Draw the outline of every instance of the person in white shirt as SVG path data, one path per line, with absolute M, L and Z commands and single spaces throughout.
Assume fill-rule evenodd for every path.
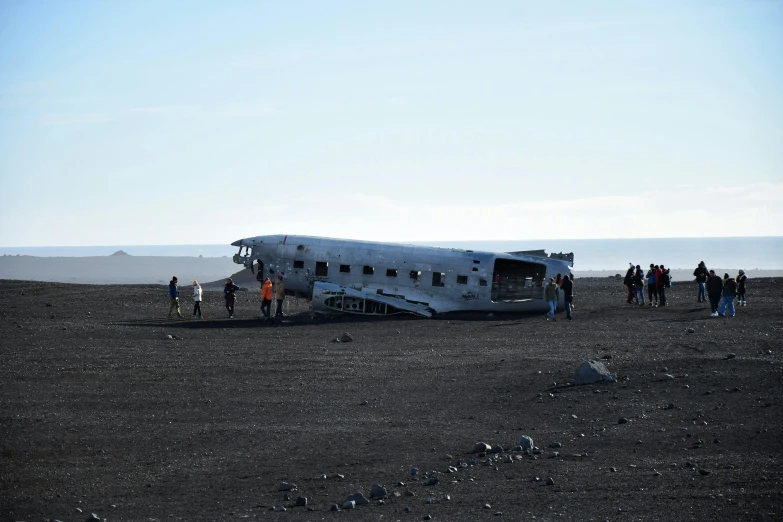
M 193 316 L 194 320 L 197 316 L 200 320 L 202 317 L 201 307 L 202 295 L 202 289 L 195 279 L 193 282 L 194 293 L 193 298 L 195 303 L 194 307 Z

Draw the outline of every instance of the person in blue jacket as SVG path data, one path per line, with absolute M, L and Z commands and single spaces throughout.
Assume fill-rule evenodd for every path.
M 176 276 L 173 276 L 169 284 L 169 288 L 170 306 L 168 314 L 168 318 L 171 319 L 173 310 L 174 311 L 175 309 L 179 318 L 183 318 L 180 310 L 179 299 L 179 294 L 177 284 L 178 280 Z

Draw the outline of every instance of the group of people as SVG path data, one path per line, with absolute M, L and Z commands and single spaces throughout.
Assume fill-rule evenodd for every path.
M 629 263 L 630 266 L 626 273 L 623 283 L 626 287 L 628 292 L 627 297 L 627 304 L 636 304 L 641 306 L 645 306 L 645 298 L 644 287 L 647 286 L 648 302 L 648 306 L 658 307 L 659 306 L 667 306 L 666 289 L 671 287 L 672 283 L 672 277 L 670 271 L 663 264 L 659 265 L 651 264 L 647 272 L 643 271 L 640 265 L 633 265 L 633 263 Z
M 562 290 L 564 295 L 564 302 L 567 320 L 572 320 L 573 304 L 573 282 L 568 275 L 564 276 L 557 274 L 557 279 L 550 277 L 547 285 L 545 288 L 545 298 L 549 306 L 549 311 L 546 315 L 547 320 L 556 321 L 555 313 L 557 305 L 559 291 Z
M 711 308 L 711 317 L 735 316 L 735 309 L 734 300 L 737 299 L 737 306 L 746 306 L 746 285 L 747 277 L 744 270 L 740 270 L 735 279 L 725 273 L 722 279 L 702 261 L 693 272 L 698 286 L 697 302 L 706 302 L 709 297 Z M 627 303 L 645 306 L 645 300 L 644 287 L 647 286 L 648 306 L 667 306 L 666 289 L 672 286 L 672 277 L 669 270 L 663 265 L 651 264 L 649 269 L 645 274 L 639 265 L 629 263 L 630 267 L 627 271 L 623 283 L 627 289 Z
M 714 270 L 708 270 L 705 263 L 701 261 L 693 274 L 696 278 L 698 289 L 697 302 L 705 302 L 709 298 L 712 317 L 735 316 L 735 298 L 738 306 L 746 306 L 746 288 L 747 276 L 743 270 L 739 270 L 738 275 L 734 279 L 725 272 L 723 278 L 716 274 Z
M 265 321 L 271 321 L 271 305 L 273 298 L 277 301 L 275 317 L 283 317 L 283 302 L 285 298 L 285 288 L 282 275 L 278 275 L 275 286 L 268 277 L 261 286 L 261 313 Z M 228 278 L 224 287 L 224 294 L 225 306 L 229 318 L 233 318 L 236 300 L 236 292 L 240 291 L 240 287 L 235 284 L 232 278 Z M 169 290 L 170 306 L 168 314 L 170 320 L 175 310 L 178 318 L 183 318 L 180 307 L 178 281 L 177 276 L 173 276 L 169 284 Z M 193 298 L 194 302 L 193 319 L 202 319 L 201 303 L 203 299 L 203 291 L 197 280 L 193 280 Z

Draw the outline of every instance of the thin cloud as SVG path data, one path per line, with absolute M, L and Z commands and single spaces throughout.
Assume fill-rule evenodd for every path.
M 83 124 L 87 124 L 106 123 L 114 120 L 105 114 L 97 113 L 51 113 L 49 114 L 45 114 L 40 118 L 40 123 L 47 126 L 58 125 Z

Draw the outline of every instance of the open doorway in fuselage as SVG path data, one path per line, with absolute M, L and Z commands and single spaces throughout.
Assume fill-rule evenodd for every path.
M 256 278 L 259 283 L 263 283 L 265 279 L 264 270 L 264 264 L 261 259 L 257 259 Z
M 546 273 L 546 268 L 544 264 L 508 259 L 496 259 L 493 272 L 491 300 L 495 302 L 511 302 L 537 299 L 542 301 L 544 280 Z

